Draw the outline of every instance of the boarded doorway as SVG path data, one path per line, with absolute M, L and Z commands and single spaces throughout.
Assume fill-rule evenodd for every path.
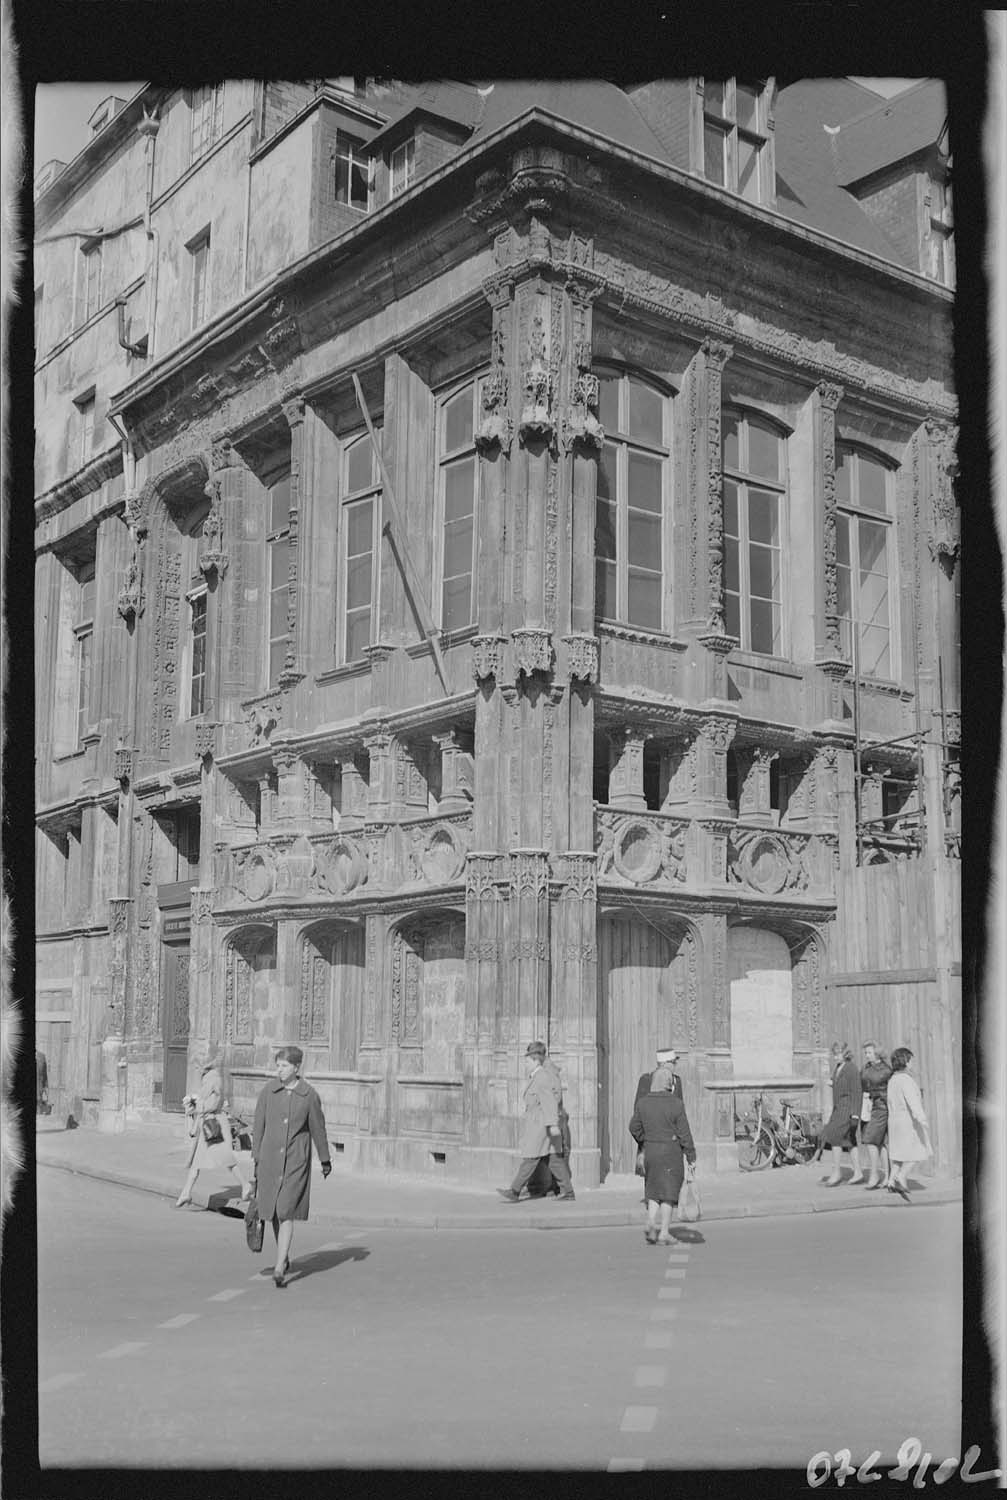
M 681 941 L 647 922 L 633 918 L 611 917 L 599 921 L 599 999 L 597 1031 L 600 1081 L 599 1124 L 602 1175 L 633 1173 L 637 1148 L 627 1128 L 633 1112 L 637 1081 L 643 1072 L 654 1066 L 654 1055 L 658 1045 L 682 1044 L 681 1023 L 683 984 Z
M 789 1078 L 793 1072 L 792 972 L 791 955 L 787 943 L 778 933 L 757 927 L 735 926 L 728 933 L 732 1062 L 736 1078 Z

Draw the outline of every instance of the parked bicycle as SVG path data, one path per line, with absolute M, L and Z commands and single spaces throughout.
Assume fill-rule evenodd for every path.
M 746 1133 L 738 1143 L 739 1165 L 742 1170 L 751 1171 L 790 1164 L 809 1162 L 818 1150 L 818 1129 L 811 1115 L 797 1113 L 791 1100 L 781 1099 L 782 1119 L 777 1119 L 764 1106 L 763 1096 L 759 1093 L 754 1100 L 755 1112 L 746 1112 L 740 1122 Z

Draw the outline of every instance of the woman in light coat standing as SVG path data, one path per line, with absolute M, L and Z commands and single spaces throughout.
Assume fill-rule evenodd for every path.
M 318 1093 L 299 1077 L 304 1054 L 298 1046 L 284 1046 L 276 1051 L 277 1080 L 264 1086 L 256 1103 L 251 1148 L 255 1165 L 255 1200 L 261 1220 L 272 1223 L 278 1253 L 272 1277 L 278 1289 L 286 1285 L 294 1222 L 307 1219 L 309 1208 L 312 1141 L 319 1157 L 324 1179 L 332 1170 L 322 1106 Z
M 198 1096 L 187 1096 L 186 1109 L 189 1129 L 193 1142 L 189 1157 L 187 1176 L 174 1207 L 182 1207 L 191 1202 L 192 1191 L 200 1170 L 235 1170 L 243 1177 L 233 1146 L 230 1123 L 225 1107 L 222 1065 L 219 1050 L 212 1045 L 207 1060 L 203 1066 Z M 218 1126 L 220 1134 L 216 1142 L 208 1142 L 204 1128 L 204 1121 Z M 248 1183 L 242 1177 L 242 1198 L 246 1200 L 250 1191 Z
M 887 1083 L 889 1178 L 887 1189 L 908 1199 L 907 1175 L 912 1164 L 933 1154 L 920 1088 L 907 1067 L 914 1054 L 907 1048 L 901 1047 L 894 1050 L 891 1057 L 892 1074 Z

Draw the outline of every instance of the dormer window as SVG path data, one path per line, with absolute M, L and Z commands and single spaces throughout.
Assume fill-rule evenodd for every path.
M 927 225 L 927 238 L 924 267 L 928 275 L 946 287 L 953 287 L 955 283 L 955 266 L 951 179 L 949 162 L 947 171 L 943 174 L 936 172 L 931 173 L 926 191 Z
M 703 79 L 697 89 L 702 113 L 702 128 L 698 135 L 697 168 L 709 181 L 738 194 L 749 202 L 766 204 L 772 201 L 772 166 L 770 158 L 769 121 L 770 80 L 753 81 L 729 78 L 724 80 Z
M 392 151 L 389 161 L 390 175 L 389 197 L 393 198 L 406 190 L 413 183 L 415 163 L 415 140 L 411 138 Z
M 334 165 L 334 197 L 336 202 L 363 212 L 368 211 L 370 191 L 371 165 L 365 155 L 362 141 L 341 133 L 337 137 Z

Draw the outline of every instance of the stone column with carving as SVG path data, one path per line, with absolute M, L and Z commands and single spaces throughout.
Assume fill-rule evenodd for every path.
M 509 891 L 509 858 L 504 852 L 469 853 L 466 868 L 466 979 L 463 1057 L 463 1133 L 469 1149 L 510 1152 L 514 1120 L 507 1085 L 516 1026 L 505 1002 L 504 991 L 507 898 Z
M 552 950 L 554 957 L 551 1006 L 547 1044 L 563 1081 L 565 1106 L 570 1117 L 572 1169 L 577 1185 L 595 1187 L 600 1181 L 596 1008 L 592 1002 L 597 993 L 597 854 L 571 851 L 555 856 L 552 916 Z
M 262 656 L 260 608 L 265 530 L 264 505 L 251 503 L 254 480 L 228 439 L 223 438 L 212 444 L 210 478 L 216 486 L 216 508 L 219 513 L 219 536 L 215 545 L 228 564 L 222 571 L 218 565 L 215 601 L 219 627 L 219 691 L 216 696 L 216 716 L 224 723 L 239 723 L 242 719 L 241 701 L 259 692 Z
M 815 659 L 820 672 L 821 708 L 813 717 L 836 723 L 843 719 L 842 691 L 851 664 L 841 637 L 838 594 L 837 509 L 837 466 L 836 413 L 845 392 L 841 386 L 824 381 L 817 384 L 812 398 L 814 528 L 814 625 Z
M 699 1007 L 697 1019 L 697 1049 L 701 1057 L 700 1073 L 709 1082 L 724 1083 L 732 1078 L 730 977 L 728 959 L 728 918 L 721 912 L 707 912 L 698 920 L 702 941 L 702 957 L 700 969 L 700 995 L 708 998 Z M 692 1123 L 692 1105 L 690 1119 L 702 1162 L 724 1168 L 737 1165 L 731 1092 L 718 1089 L 704 1089 L 695 1103 L 696 1123 Z
M 695 799 L 698 813 L 694 836 L 697 842 L 698 867 L 705 882 L 714 885 L 726 884 L 727 842 L 734 825 L 727 796 L 727 753 L 736 732 L 736 720 L 719 715 L 708 715 L 703 720 L 694 745 L 695 767 Z
M 715 679 L 720 656 L 717 638 L 726 638 L 723 585 L 722 375 L 734 347 L 708 338 L 696 353 L 687 373 L 686 527 L 679 582 L 682 598 L 680 624 L 684 631 L 703 640 L 713 640 L 710 676 Z M 723 696 L 712 692 L 713 681 L 708 685 L 708 696 Z
M 345 754 L 339 757 L 341 802 L 339 827 L 341 832 L 363 829 L 368 813 L 368 781 L 362 770 L 360 759 L 352 754 Z
M 452 729 L 442 734 L 434 734 L 433 742 L 440 755 L 440 793 L 438 801 L 438 812 L 446 814 L 467 812 L 471 810 L 474 791 L 474 771 L 473 738 L 469 732 Z
M 921 502 L 918 513 L 927 518 L 928 553 L 920 552 L 920 567 L 929 566 L 930 590 L 920 590 L 924 601 L 929 597 L 934 601 L 931 609 L 924 603 L 922 614 L 931 616 L 923 651 L 933 662 L 929 684 L 921 673 L 921 687 L 927 685 L 933 733 L 924 744 L 925 805 L 927 850 L 936 853 L 956 846 L 961 799 L 952 793 L 958 783 L 957 756 L 946 754 L 944 748 L 960 746 L 961 668 L 961 629 L 957 593 L 960 583 L 961 513 L 956 492 L 958 428 L 930 419 L 926 424 L 929 506 Z
M 735 750 L 739 768 L 739 817 L 749 822 L 768 824 L 773 823 L 773 813 L 770 803 L 770 768 L 778 753 L 764 746 L 750 746 Z
M 312 828 L 313 778 L 308 765 L 294 750 L 273 744 L 272 757 L 277 779 L 277 786 L 274 813 L 274 821 L 278 830 L 294 833 L 306 833 Z
M 509 903 L 507 916 L 508 962 L 504 977 L 508 993 L 505 1005 L 507 1015 L 517 1026 L 517 1035 L 507 1040 L 517 1042 L 520 1053 L 532 1040 L 546 1040 L 549 1028 L 550 996 L 550 930 L 549 855 L 544 849 L 511 849 Z
M 278 679 L 279 686 L 287 688 L 294 686 L 303 678 L 307 669 L 306 651 L 309 647 L 304 622 L 299 620 L 303 582 L 302 575 L 306 570 L 311 536 L 302 527 L 305 505 L 304 487 L 307 476 L 305 464 L 306 402 L 301 394 L 292 394 L 281 405 L 290 429 L 290 503 L 288 549 L 287 645 L 285 662 Z
M 123 1133 L 126 1123 L 127 1059 L 126 1037 L 132 1027 L 127 1007 L 132 899 L 128 897 L 114 897 L 109 899 L 109 1023 L 102 1045 L 99 1130 L 105 1133 Z
M 647 735 L 635 728 L 619 728 L 608 731 L 610 748 L 609 785 L 609 806 L 636 811 L 645 811 L 647 806 L 644 793 L 643 768 L 643 753 Z

